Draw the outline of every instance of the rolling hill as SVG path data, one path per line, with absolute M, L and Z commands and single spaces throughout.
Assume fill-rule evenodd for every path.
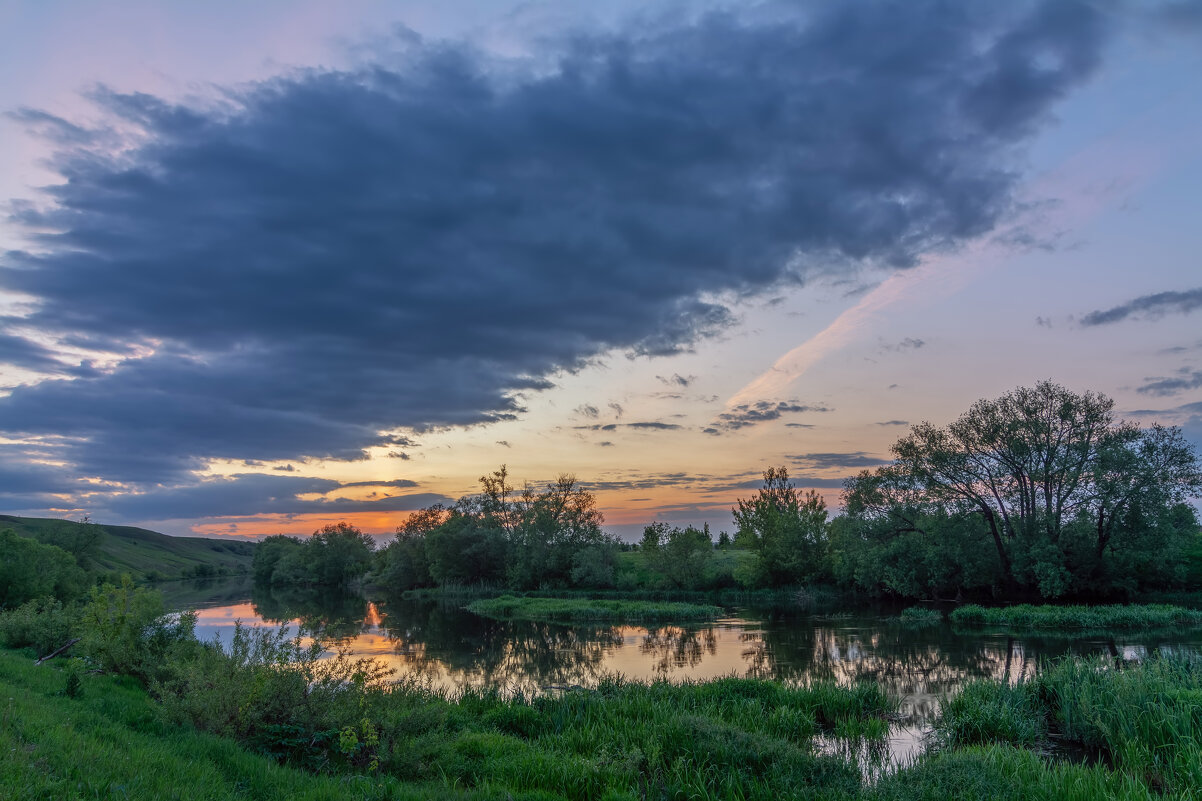
M 69 546 L 84 537 L 88 525 L 103 532 L 98 541 L 86 557 L 87 567 L 98 572 L 127 573 L 137 579 L 174 578 L 249 572 L 256 543 L 220 540 L 197 537 L 175 537 L 136 527 L 73 522 L 68 520 L 0 515 L 0 529 L 11 529 L 18 534 L 72 550 Z

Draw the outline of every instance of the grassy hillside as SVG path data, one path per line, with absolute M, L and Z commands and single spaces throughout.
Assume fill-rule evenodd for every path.
M 64 520 L 0 515 L 0 529 L 12 529 L 18 534 L 72 550 L 72 544 L 84 538 L 88 525 L 102 532 L 96 545 L 88 551 L 86 559 L 89 568 L 100 572 L 127 573 L 136 578 L 173 578 L 247 572 L 251 566 L 255 543 L 219 540 L 195 537 L 173 537 L 137 527 L 80 523 Z

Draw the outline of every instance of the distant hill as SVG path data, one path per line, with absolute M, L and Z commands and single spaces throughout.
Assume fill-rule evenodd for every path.
M 103 532 L 94 546 L 86 552 L 85 560 L 89 569 L 104 573 L 128 573 L 136 579 L 161 579 L 211 576 L 249 572 L 256 543 L 192 537 L 175 537 L 136 527 L 79 523 L 67 520 L 0 515 L 0 529 L 12 529 L 18 534 L 72 550 L 72 545 L 86 539 L 87 527 L 92 526 Z

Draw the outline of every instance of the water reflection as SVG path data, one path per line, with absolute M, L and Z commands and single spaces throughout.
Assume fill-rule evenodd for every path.
M 946 625 L 915 629 L 874 617 L 843 617 L 823 620 L 779 611 L 745 609 L 710 624 L 648 627 L 558 624 L 494 620 L 470 614 L 456 604 L 327 595 L 289 591 L 255 589 L 248 600 L 200 610 L 198 628 L 202 636 L 227 638 L 236 618 L 248 624 L 284 625 L 348 649 L 354 654 L 379 658 L 403 676 L 415 677 L 436 687 L 488 686 L 526 693 L 593 683 L 616 672 L 634 680 L 703 679 L 733 675 L 803 682 L 821 679 L 847 683 L 869 681 L 878 683 L 902 702 L 896 735 L 913 740 L 906 732 L 921 732 L 937 712 L 939 700 L 973 678 L 986 677 L 1014 682 L 1033 674 L 1040 659 L 1068 654 L 1107 654 L 1117 659 L 1141 658 L 1158 649 L 1202 649 L 1202 634 L 1195 632 L 1120 635 L 1069 639 L 955 631 Z

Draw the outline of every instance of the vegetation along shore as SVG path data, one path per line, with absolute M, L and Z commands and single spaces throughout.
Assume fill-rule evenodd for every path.
M 280 630 L 237 626 L 224 644 L 198 639 L 195 613 L 169 614 L 151 584 L 219 552 L 142 537 L 138 552 L 119 530 L 14 519 L 0 537 L 0 700 L 0 797 L 39 799 L 115 797 L 202 799 L 283 798 L 746 799 L 1193 798 L 1202 793 L 1202 657 L 1192 649 L 1093 658 L 1069 656 L 1017 674 L 975 680 L 943 698 L 924 750 L 896 763 L 888 758 L 900 701 L 877 682 L 793 681 L 731 676 L 703 681 L 628 681 L 616 675 L 527 693 L 501 687 L 438 691 L 418 673 L 398 676 L 383 664 L 325 647 L 316 628 L 303 640 Z M 831 520 L 821 497 L 794 488 L 784 467 L 766 470 L 762 488 L 733 509 L 734 536 L 653 522 L 639 543 L 623 544 L 604 534 L 593 494 L 569 475 L 542 489 L 512 486 L 505 467 L 481 479 L 482 493 L 410 516 L 385 548 L 346 523 L 325 526 L 308 539 L 277 536 L 209 563 L 233 573 L 243 564 L 260 587 L 332 590 L 368 584 L 381 593 L 429 592 L 488 618 L 546 621 L 546 626 L 704 625 L 723 614 L 722 593 L 760 593 L 796 611 L 882 599 L 896 603 L 898 633 L 947 625 L 954 631 L 978 627 L 1079 636 L 1084 632 L 1202 627 L 1202 612 L 1182 606 L 1131 603 L 1151 593 L 1198 592 L 1198 520 L 1187 500 L 1202 485 L 1196 456 L 1175 430 L 1114 422 L 1109 400 L 1046 383 L 978 404 L 950 427 L 916 426 L 894 446 L 895 460 L 847 482 L 843 513 Z M 138 555 L 137 579 L 112 575 L 117 554 Z

